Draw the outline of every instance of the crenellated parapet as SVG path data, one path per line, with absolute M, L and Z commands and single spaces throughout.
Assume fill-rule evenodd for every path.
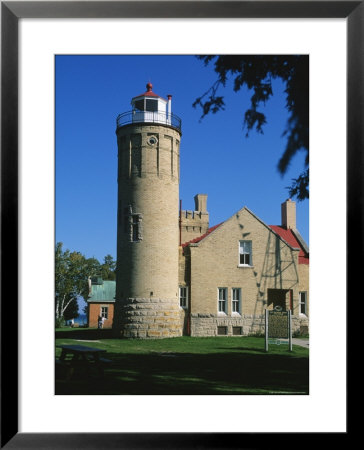
M 206 233 L 206 232 L 209 227 L 209 214 L 206 209 L 207 201 L 207 194 L 198 194 L 194 197 L 195 203 L 195 210 L 182 210 L 180 223 L 181 227 L 181 244 L 191 240 L 202 235 Z

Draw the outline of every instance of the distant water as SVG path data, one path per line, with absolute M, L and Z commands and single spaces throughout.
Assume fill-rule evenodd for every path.
M 87 322 L 87 316 L 84 314 L 80 314 L 79 317 L 75 318 L 74 321 L 74 322 L 79 324 L 82 325 L 86 324 Z

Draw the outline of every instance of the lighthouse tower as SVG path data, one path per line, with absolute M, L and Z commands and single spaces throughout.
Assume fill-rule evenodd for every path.
M 114 334 L 121 337 L 134 338 L 156 338 L 182 336 L 182 331 L 178 294 L 178 251 L 179 163 L 179 154 L 181 134 L 181 120 L 171 112 L 171 94 L 165 99 L 152 92 L 152 84 L 148 83 L 145 92 L 131 99 L 132 111 L 120 114 L 117 118 L 118 170 L 117 264 L 115 309 L 114 318 Z

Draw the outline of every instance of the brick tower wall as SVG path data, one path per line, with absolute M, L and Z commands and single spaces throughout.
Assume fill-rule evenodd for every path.
M 181 135 L 176 129 L 165 125 L 133 124 L 119 128 L 117 132 L 118 146 L 118 211 L 116 301 L 115 307 L 114 328 L 116 334 L 125 337 L 148 338 L 181 336 L 182 335 L 178 294 L 178 242 L 179 238 L 178 221 L 179 193 L 179 146 Z

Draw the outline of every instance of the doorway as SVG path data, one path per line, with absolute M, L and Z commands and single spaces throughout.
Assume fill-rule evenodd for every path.
M 292 290 L 286 289 L 268 289 L 268 309 L 273 309 L 277 306 L 283 309 L 282 310 L 282 311 L 286 311 L 290 309 L 292 310 Z

